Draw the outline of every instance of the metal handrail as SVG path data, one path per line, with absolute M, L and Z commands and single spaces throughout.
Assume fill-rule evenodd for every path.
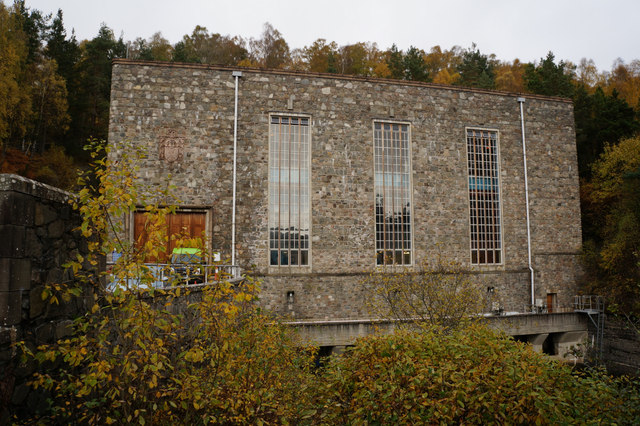
M 573 306 L 575 311 L 596 311 L 600 312 L 604 311 L 604 300 L 602 296 L 588 295 L 580 295 L 578 296 L 574 296 L 574 301 Z
M 222 264 L 183 264 L 187 269 L 187 275 L 183 277 L 179 277 L 174 271 L 177 264 L 157 263 L 145 263 L 144 266 L 152 271 L 155 279 L 151 284 L 154 288 L 163 288 L 171 286 L 174 282 L 174 278 L 178 277 L 186 280 L 182 285 L 197 285 L 214 283 L 226 280 L 235 280 L 241 278 L 241 269 L 238 265 Z M 140 285 L 140 280 L 135 278 L 127 278 L 128 286 L 136 286 Z M 112 274 L 106 273 L 109 281 L 107 285 L 109 287 L 118 286 L 111 284 L 115 281 Z M 116 264 L 114 262 L 107 262 L 107 272 Z M 190 281 L 194 276 L 203 278 L 203 281 Z

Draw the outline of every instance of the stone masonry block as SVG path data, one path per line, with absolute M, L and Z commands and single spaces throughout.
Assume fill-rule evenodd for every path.
M 27 259 L 22 259 L 2 258 L 0 261 L 0 291 L 8 291 L 27 290 L 30 288 L 31 274 L 31 261 Z
M 24 225 L 27 226 L 33 225 L 34 221 L 35 203 L 35 199 L 31 196 L 19 193 L 7 191 L 0 191 L 0 224 Z
M 38 259 L 42 257 L 43 249 L 46 249 L 38 237 L 35 228 L 26 228 L 25 245 L 25 257 L 35 258 Z
M 7 346 L 16 341 L 18 337 L 18 332 L 16 327 L 6 327 L 2 326 L 0 329 L 0 346 Z M 2 362 L 2 359 L 0 359 L 0 362 Z
M 0 258 L 5 257 L 20 258 L 24 256 L 25 248 L 24 250 L 25 230 L 24 226 L 6 225 L 0 225 L 0 234 L 2 237 L 2 244 L 0 244 Z
M 22 291 L 14 291 L 12 292 L 0 292 L 0 325 L 5 326 L 11 326 L 19 324 L 21 320 L 21 314 L 22 310 L 21 305 L 21 301 Z
M 57 213 L 50 207 L 41 203 L 37 203 L 35 207 L 35 225 L 39 226 L 50 223 L 57 218 Z
M 10 284 L 11 262 L 11 258 L 0 258 L 0 292 L 8 292 Z
M 65 337 L 69 336 L 73 334 L 73 321 L 69 320 L 65 320 L 57 323 L 55 329 L 55 338 L 57 339 L 61 339 Z
M 44 286 L 37 286 L 30 291 L 29 298 L 30 303 L 29 310 L 29 314 L 30 318 L 35 318 L 41 315 L 45 312 L 47 301 L 42 299 L 42 293 L 44 289 Z
M 50 342 L 55 339 L 55 326 L 53 322 L 47 322 L 49 323 L 42 324 L 35 329 L 36 344 L 40 344 Z
M 61 220 L 55 220 L 55 221 L 49 224 L 47 229 L 49 238 L 51 238 L 55 239 L 60 238 L 63 234 L 65 229 L 64 228 L 64 222 Z

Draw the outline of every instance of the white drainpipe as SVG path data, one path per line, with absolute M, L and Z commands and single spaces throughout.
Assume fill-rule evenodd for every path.
M 530 223 L 530 210 L 529 197 L 528 180 L 527 163 L 526 150 L 525 129 L 523 105 L 525 101 L 525 97 L 518 97 L 517 100 L 520 106 L 521 127 L 522 135 L 523 158 L 524 168 L 525 193 L 526 207 L 527 236 L 528 254 L 528 266 L 530 271 L 531 291 L 531 303 L 532 307 L 535 306 L 535 293 L 534 270 L 532 266 L 531 240 Z
M 231 262 L 233 268 L 236 264 L 235 256 L 236 248 L 235 240 L 236 228 L 236 192 L 237 170 L 236 172 L 237 164 L 237 134 L 238 112 L 238 88 L 239 78 L 243 76 L 241 71 L 233 71 L 232 75 L 235 79 L 235 99 L 234 122 L 233 160 L 233 190 L 232 213 L 232 257 Z M 233 271 L 234 278 L 236 274 L 235 271 Z

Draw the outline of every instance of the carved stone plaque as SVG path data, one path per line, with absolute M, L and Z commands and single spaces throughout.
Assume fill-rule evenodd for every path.
M 160 138 L 158 146 L 159 148 L 159 159 L 169 164 L 182 162 L 183 158 L 183 153 L 185 145 L 184 137 L 179 134 L 177 130 L 173 129 L 164 129 Z

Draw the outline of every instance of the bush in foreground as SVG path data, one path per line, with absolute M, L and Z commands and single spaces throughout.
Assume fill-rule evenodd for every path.
M 331 424 L 481 424 L 506 423 L 543 424 L 605 423 L 634 424 L 640 416 L 640 400 L 637 383 L 612 379 L 599 372 L 578 375 L 570 368 L 533 351 L 531 347 L 480 326 L 473 326 L 451 333 L 443 333 L 435 328 L 420 334 L 404 332 L 395 335 L 363 339 L 342 357 L 333 359 L 327 367 L 317 397 L 316 422 Z

